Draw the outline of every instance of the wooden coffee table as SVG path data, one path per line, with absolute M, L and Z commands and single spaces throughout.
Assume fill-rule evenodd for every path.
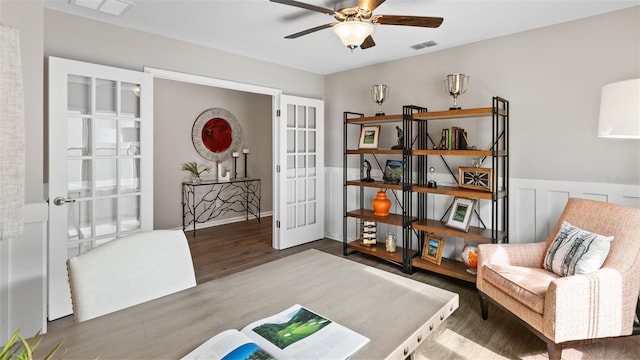
M 44 335 L 39 351 L 41 356 L 60 342 L 65 341 L 59 353 L 66 359 L 85 358 L 117 359 L 129 358 L 157 359 L 164 358 L 179 359 L 219 332 L 232 328 L 239 329 L 251 322 L 279 312 L 294 304 L 300 304 L 371 339 L 355 357 L 363 359 L 384 358 L 403 359 L 412 354 L 419 344 L 458 308 L 459 300 L 457 294 L 316 250 L 308 250 L 251 269 L 198 285 L 190 289 L 81 323 L 77 323 Z

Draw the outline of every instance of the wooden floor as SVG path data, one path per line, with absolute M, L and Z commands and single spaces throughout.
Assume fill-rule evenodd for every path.
M 398 266 L 360 253 L 354 253 L 345 258 L 458 293 L 460 298 L 460 307 L 438 330 L 422 343 L 414 355 L 414 359 L 525 359 L 529 360 L 548 359 L 545 344 L 527 330 L 512 316 L 489 305 L 489 320 L 481 320 L 479 300 L 473 284 L 461 281 L 424 271 L 418 271 L 410 275 L 402 273 Z M 253 220 L 197 230 L 195 238 L 190 230 L 186 234 L 192 254 L 197 284 L 215 279 L 312 248 L 343 257 L 343 247 L 341 242 L 328 239 L 318 240 L 307 244 L 284 250 L 272 249 L 272 217 L 263 217 L 261 223 Z M 640 335 L 603 341 L 564 350 L 562 359 L 640 359 Z M 49 323 L 49 331 L 68 325 L 71 321 L 69 317 Z

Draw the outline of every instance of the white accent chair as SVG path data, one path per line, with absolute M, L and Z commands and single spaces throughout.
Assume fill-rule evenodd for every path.
M 74 316 L 76 322 L 84 321 L 189 288 L 196 285 L 194 269 L 190 251 L 185 234 L 180 230 L 156 230 L 122 237 L 100 246 L 84 254 L 67 260 L 67 265 Z

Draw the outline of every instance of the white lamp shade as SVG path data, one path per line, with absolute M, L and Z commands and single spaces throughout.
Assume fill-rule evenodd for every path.
M 598 137 L 629 139 L 640 139 L 640 78 L 616 82 L 602 87 L 598 132 Z
M 344 45 L 352 49 L 355 47 L 360 46 L 365 39 L 373 32 L 373 25 L 367 22 L 359 21 L 345 21 L 333 25 L 333 29 Z

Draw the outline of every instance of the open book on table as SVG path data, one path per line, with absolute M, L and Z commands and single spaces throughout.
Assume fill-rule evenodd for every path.
M 221 332 L 201 345 L 182 359 L 222 359 L 226 360 L 235 359 L 346 359 L 351 357 L 369 342 L 368 338 L 309 310 L 299 305 L 295 305 L 277 314 L 257 321 L 246 326 L 240 331 L 234 329 Z

